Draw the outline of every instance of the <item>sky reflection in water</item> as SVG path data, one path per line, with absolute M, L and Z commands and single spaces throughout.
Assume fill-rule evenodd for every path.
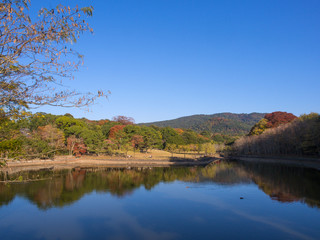
M 23 174 L 24 179 L 51 176 L 52 179 L 25 183 L 0 184 L 0 223 L 1 239 L 214 239 L 320 239 L 320 231 L 317 223 L 320 218 L 319 203 L 319 184 L 320 176 L 319 171 L 274 165 L 237 163 L 233 162 L 202 168 L 163 168 L 139 170 L 113 169 L 87 170 L 79 169 L 51 172 L 14 173 L 1 177 L 12 180 Z

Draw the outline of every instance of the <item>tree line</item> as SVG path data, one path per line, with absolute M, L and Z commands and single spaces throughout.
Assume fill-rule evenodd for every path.
M 276 114 L 270 115 L 263 119 L 252 128 L 248 136 L 243 137 L 235 141 L 235 142 L 232 146 L 232 153 L 238 155 L 276 155 L 283 156 L 287 155 L 304 156 L 320 156 L 320 116 L 316 113 L 306 114 L 299 117 L 292 116 L 281 112 L 276 112 Z
M 35 113 L 16 120 L 9 118 L 1 118 L 0 125 L 0 153 L 2 159 L 9 158 L 45 158 L 52 157 L 56 155 L 74 155 L 79 157 L 84 154 L 89 155 L 112 155 L 121 154 L 126 157 L 128 151 L 137 151 L 146 152 L 151 149 L 161 149 L 173 152 L 181 151 L 186 152 L 190 151 L 203 152 L 207 154 L 211 154 L 215 152 L 215 147 L 213 141 L 209 138 L 191 130 L 183 129 L 177 129 L 169 127 L 143 126 L 137 126 L 132 118 L 121 116 L 115 117 L 111 120 L 106 120 L 92 121 L 84 118 L 78 119 L 69 114 L 61 115 L 55 115 L 43 113 Z

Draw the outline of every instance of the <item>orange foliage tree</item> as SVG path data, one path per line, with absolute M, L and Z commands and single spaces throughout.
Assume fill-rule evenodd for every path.
M 182 129 L 178 128 L 174 128 L 174 129 L 180 136 L 184 131 Z
M 124 130 L 122 129 L 126 126 L 124 125 L 116 125 L 112 127 L 111 126 L 109 133 L 109 138 L 115 138 L 117 133 L 122 130 Z
M 135 150 L 141 148 L 143 146 L 144 140 L 143 136 L 139 135 L 133 135 L 131 139 L 131 143 L 134 149 Z

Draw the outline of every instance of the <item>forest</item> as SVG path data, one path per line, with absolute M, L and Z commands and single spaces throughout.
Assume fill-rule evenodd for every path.
M 139 126 L 135 124 L 133 118 L 122 116 L 115 117 L 111 120 L 105 120 L 93 121 L 83 118 L 78 120 L 69 114 L 61 115 L 55 115 L 43 113 L 37 113 L 35 114 L 29 114 L 17 120 L 13 120 L 9 118 L 1 118 L 0 127 L 0 151 L 2 159 L 50 158 L 59 155 L 73 155 L 77 157 L 84 155 L 113 155 L 126 157 L 128 151 L 135 151 L 146 152 L 150 149 L 159 149 L 171 152 L 178 151 L 193 151 L 198 152 L 203 151 L 208 154 L 214 153 L 215 149 L 212 139 L 197 133 L 191 130 L 166 127 L 162 128 L 154 126 Z
M 190 129 L 200 133 L 205 132 L 218 136 L 215 141 L 219 141 L 219 139 L 224 138 L 227 142 L 231 136 L 237 136 L 246 135 L 252 127 L 255 124 L 261 119 L 263 118 L 266 113 L 252 113 L 248 114 L 222 113 L 218 113 L 214 114 L 208 115 L 203 114 L 197 115 L 187 116 L 171 120 L 146 123 L 140 124 L 148 126 L 153 125 L 161 127 L 168 127 Z
M 237 155 L 249 155 L 282 156 L 320 156 L 320 116 L 316 113 L 305 114 L 297 117 L 292 114 L 281 112 L 273 112 L 275 113 L 267 114 L 253 127 L 248 135 L 237 140 L 235 142 L 232 146 L 232 154 Z
M 247 136 L 239 137 L 234 142 L 234 136 L 214 134 L 207 131 L 198 133 L 190 129 L 137 125 L 132 118 L 124 116 L 118 116 L 110 120 L 106 119 L 93 121 L 85 118 L 77 119 L 70 114 L 58 115 L 43 113 L 28 114 L 15 120 L 11 118 L 2 117 L 0 123 L 0 152 L 2 160 L 13 159 L 52 158 L 56 156 L 67 155 L 79 157 L 84 155 L 93 156 L 107 156 L 128 157 L 128 152 L 147 152 L 152 149 L 164 150 L 173 153 L 183 153 L 190 152 L 198 153 L 202 152 L 206 155 L 213 155 L 217 149 L 222 150 L 225 142 L 227 146 L 226 151 L 232 155 L 298 156 L 320 156 L 320 117 L 318 113 L 313 113 L 297 117 L 290 113 L 282 112 L 273 112 L 266 115 L 252 127 Z

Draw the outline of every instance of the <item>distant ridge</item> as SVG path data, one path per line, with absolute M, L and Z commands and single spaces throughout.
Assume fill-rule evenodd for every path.
M 213 133 L 218 133 L 228 135 L 243 135 L 248 133 L 254 124 L 264 117 L 266 113 L 258 113 L 254 112 L 249 114 L 241 113 L 243 114 L 238 114 L 226 112 L 227 113 L 218 113 L 209 115 L 201 114 L 181 117 L 176 119 L 161 121 L 145 123 L 138 124 L 147 126 L 154 125 L 160 127 L 171 127 L 176 128 L 191 129 L 195 131 L 200 132 L 207 131 Z

